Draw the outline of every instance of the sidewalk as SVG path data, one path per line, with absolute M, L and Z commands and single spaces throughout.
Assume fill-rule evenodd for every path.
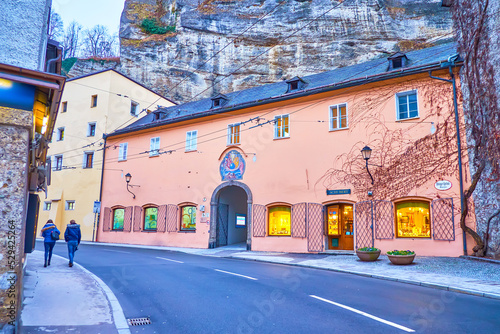
M 56 255 L 52 256 L 51 266 L 44 268 L 44 253 L 40 251 L 35 251 L 28 255 L 23 288 L 24 296 L 20 330 L 22 334 L 43 333 L 66 333 L 85 334 L 130 333 L 120 306 L 113 294 L 101 280 L 76 263 L 72 268 L 68 267 L 68 260 Z
M 117 299 L 108 287 L 97 277 L 84 268 L 75 263 L 74 268 L 69 268 L 67 259 L 53 255 L 51 267 L 43 268 L 43 252 L 36 251 L 28 255 L 24 287 L 24 301 L 21 316 L 21 333 L 26 334 L 48 332 L 53 333 L 98 334 L 117 333 L 121 334 L 130 333 L 127 323 Z M 360 262 L 354 253 L 347 255 L 343 253 L 339 255 L 325 254 L 307 254 L 245 251 L 244 245 L 234 245 L 212 249 L 202 249 L 82 242 L 83 245 L 97 245 L 113 247 L 152 249 L 180 252 L 197 255 L 229 258 L 276 263 L 341 272 L 417 285 L 468 294 L 500 300 L 500 261 L 492 262 L 476 261 L 464 258 L 430 257 L 416 257 L 413 265 L 395 266 L 383 255 L 376 262 Z

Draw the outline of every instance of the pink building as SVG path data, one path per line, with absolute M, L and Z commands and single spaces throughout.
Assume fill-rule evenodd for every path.
M 260 251 L 321 252 L 325 250 L 350 250 L 366 246 L 376 246 L 384 252 L 394 249 L 411 249 L 422 255 L 459 256 L 465 247 L 462 230 L 459 226 L 460 199 L 453 85 L 430 76 L 450 79 L 449 68 L 456 76 L 461 64 L 453 43 L 440 46 L 393 56 L 310 76 L 301 77 L 158 110 L 125 128 L 107 135 L 102 187 L 102 205 L 98 241 L 105 242 L 207 248 L 245 242 L 248 249 Z M 372 149 L 370 160 L 364 160 L 361 151 L 366 145 Z M 463 163 L 464 183 L 469 180 L 467 167 Z M 467 241 L 467 248 L 473 248 L 472 239 Z M 471 218 L 466 224 L 476 228 Z

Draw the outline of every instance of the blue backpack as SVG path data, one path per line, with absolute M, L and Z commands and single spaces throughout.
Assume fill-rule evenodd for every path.
M 60 236 L 60 232 L 54 229 L 51 233 L 51 235 L 50 235 L 52 240 L 59 240 Z

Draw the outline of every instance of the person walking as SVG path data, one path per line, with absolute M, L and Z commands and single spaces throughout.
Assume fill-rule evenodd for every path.
M 60 232 L 55 225 L 51 219 L 49 219 L 41 230 L 44 241 L 45 256 L 44 257 L 45 261 L 44 262 L 44 267 L 50 266 L 50 263 L 54 246 L 56 242 L 59 238 Z
M 69 267 L 73 267 L 74 254 L 77 249 L 81 239 L 81 234 L 80 225 L 76 224 L 75 220 L 71 220 L 69 225 L 67 225 L 64 236 L 68 246 Z

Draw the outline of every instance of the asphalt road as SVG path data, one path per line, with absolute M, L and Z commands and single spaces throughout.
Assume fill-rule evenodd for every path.
M 127 318 L 150 317 L 152 324 L 130 327 L 132 333 L 328 333 L 404 333 L 408 332 L 427 333 L 500 333 L 500 301 L 406 284 L 328 271 L 241 260 L 201 256 L 167 251 L 87 245 L 80 245 L 74 260 L 102 279 L 111 289 L 118 299 Z M 67 257 L 67 250 L 64 242 L 58 242 L 55 249 L 56 254 Z M 42 250 L 43 244 L 37 241 L 37 249 Z

